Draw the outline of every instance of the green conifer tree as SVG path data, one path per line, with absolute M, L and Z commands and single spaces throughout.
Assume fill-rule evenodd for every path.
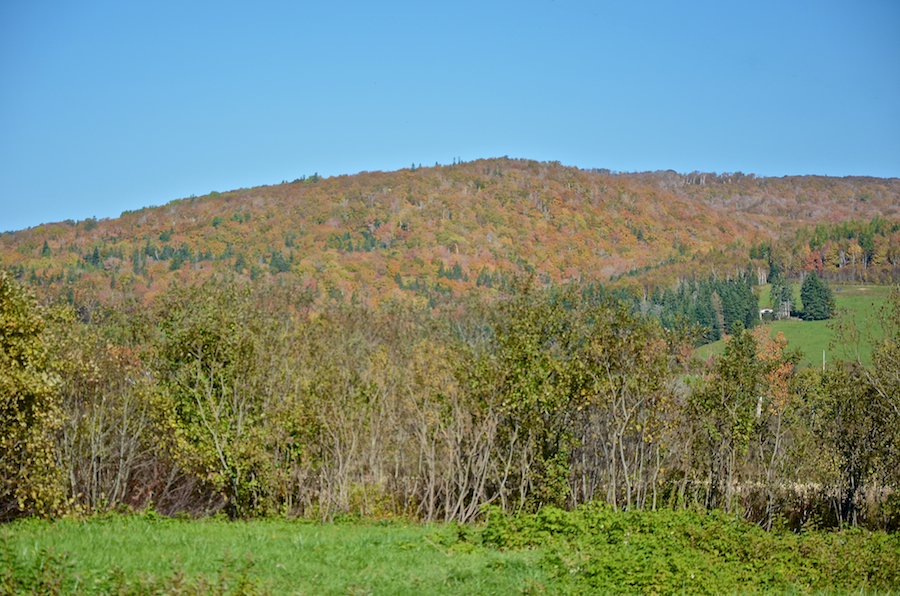
M 803 307 L 802 316 L 803 320 L 822 320 L 830 318 L 834 308 L 834 302 L 831 290 L 821 279 L 816 272 L 810 272 L 805 278 L 801 287 L 801 299 Z

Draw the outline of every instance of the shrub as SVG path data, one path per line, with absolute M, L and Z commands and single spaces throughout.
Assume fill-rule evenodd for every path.
M 45 344 L 43 315 L 32 293 L 11 279 L 5 271 L 0 271 L 0 519 L 7 519 L 24 514 L 48 512 L 58 506 L 61 496 L 53 455 L 51 435 L 58 422 L 57 400 L 54 389 L 57 381 L 50 369 L 50 360 Z

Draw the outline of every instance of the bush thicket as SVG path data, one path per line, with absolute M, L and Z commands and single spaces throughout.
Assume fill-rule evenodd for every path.
M 27 291 L 4 275 L 0 279 L 0 385 L 2 389 L 2 512 L 6 518 L 67 506 L 84 510 L 153 506 L 162 513 L 227 511 L 233 517 L 285 514 L 325 519 L 344 513 L 466 521 L 477 518 L 486 503 L 517 512 L 603 501 L 615 509 L 705 508 L 739 512 L 765 526 L 856 523 L 885 529 L 898 526 L 899 446 L 893 431 L 899 421 L 897 359 L 900 293 L 895 291 L 882 316 L 885 334 L 876 347 L 872 368 L 841 362 L 826 370 L 800 370 L 782 338 L 770 338 L 764 329 L 734 325 L 724 354 L 705 366 L 690 359 L 701 330 L 686 324 L 668 328 L 624 303 L 579 287 L 541 289 L 528 279 L 512 281 L 498 300 L 448 297 L 436 304 L 389 303 L 377 309 L 351 303 L 312 309 L 310 295 L 280 282 L 251 284 L 215 278 L 199 286 L 174 286 L 146 306 L 126 301 L 81 318 L 71 305 L 44 311 Z

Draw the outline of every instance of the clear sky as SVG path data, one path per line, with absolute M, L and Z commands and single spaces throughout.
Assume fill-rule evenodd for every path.
M 118 216 L 123 211 L 194 195 L 291 180 L 314 172 L 327 176 L 506 155 L 624 171 L 656 170 L 742 172 L 771 176 L 798 174 L 900 176 L 900 3 L 896 0 L 710 2 L 549 0 L 422 2 L 295 1 L 291 2 L 34 0 L 0 0 L 0 232 L 52 221 Z

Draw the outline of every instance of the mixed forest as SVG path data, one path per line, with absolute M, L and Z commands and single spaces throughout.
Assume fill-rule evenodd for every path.
M 233 518 L 284 515 L 326 520 L 346 514 L 466 522 L 482 518 L 489 507 L 522 514 L 602 502 L 615 510 L 718 509 L 740 513 L 765 528 L 854 525 L 893 530 L 900 524 L 900 447 L 894 430 L 900 422 L 900 293 L 895 289 L 877 316 L 877 331 L 856 328 L 839 315 L 832 324 L 847 347 L 871 331 L 872 362 L 848 357 L 823 369 L 799 367 L 799 356 L 780 336 L 772 336 L 761 317 L 832 318 L 831 284 L 852 282 L 887 285 L 900 282 L 900 180 L 808 177 L 767 178 L 735 174 L 619 173 L 505 158 L 326 178 L 314 175 L 276 185 L 190 197 L 104 219 L 56 222 L 0 236 L 0 517 L 150 508 L 166 515 L 224 513 Z M 702 362 L 693 356 L 695 347 L 725 337 L 725 353 Z M 759 303 L 763 285 L 773 304 Z M 790 287 L 803 284 L 800 301 Z

